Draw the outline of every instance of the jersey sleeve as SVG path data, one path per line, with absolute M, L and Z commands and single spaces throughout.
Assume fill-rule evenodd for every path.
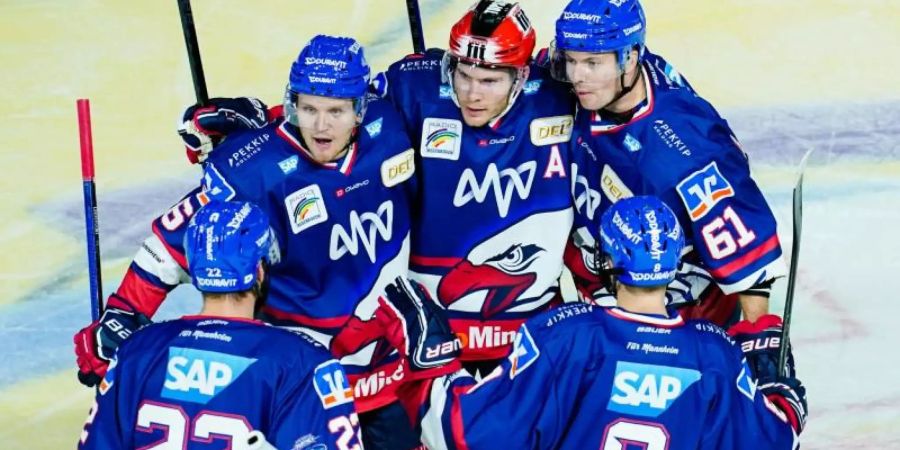
M 495 448 L 501 435 L 504 448 L 557 448 L 570 421 L 566 414 L 574 409 L 580 382 L 576 374 L 581 365 L 571 360 L 565 351 L 541 351 L 527 325 L 523 325 L 516 336 L 512 352 L 500 367 L 477 384 L 467 375 L 456 374 L 439 378 L 432 384 L 422 422 L 422 441 L 430 448 L 462 449 L 471 448 Z M 517 430 L 504 432 L 514 423 Z
M 361 440 L 358 416 L 354 409 L 352 389 L 342 367 L 338 361 L 332 358 L 322 349 L 320 358 L 311 361 L 307 358 L 303 363 L 313 365 L 312 370 L 307 369 L 303 371 L 296 367 L 291 368 L 283 375 L 287 378 L 280 387 L 272 422 L 271 428 L 267 434 L 267 440 L 275 447 L 281 449 L 304 448 L 301 441 L 312 436 L 317 437 L 317 443 L 328 449 L 360 448 Z
M 131 421 L 125 419 L 120 408 L 120 386 L 117 367 L 117 357 L 111 363 L 103 379 L 98 387 L 95 400 L 88 414 L 78 445 L 79 450 L 98 450 L 116 448 L 126 448 L 130 446 Z
M 698 169 L 685 175 L 668 194 L 665 199 L 683 219 L 686 230 L 704 266 L 725 294 L 744 291 L 762 282 L 783 276 L 786 272 L 774 216 L 758 185 L 751 177 L 748 159 L 738 146 L 736 139 L 724 123 L 712 127 L 707 136 L 696 140 L 706 144 L 707 149 L 693 143 L 687 145 L 700 147 L 698 153 L 709 155 L 705 162 L 697 165 Z
M 169 292 L 180 284 L 190 282 L 183 247 L 183 239 L 187 224 L 194 213 L 210 200 L 199 186 L 184 197 L 166 212 L 153 221 L 151 227 L 152 233 L 144 241 L 135 256 L 117 290 L 110 297 L 107 305 L 117 307 L 129 307 L 151 317 L 153 316 Z
M 750 368 L 738 347 L 730 343 L 722 343 L 727 346 L 725 359 L 727 366 L 717 390 L 719 397 L 714 411 L 708 417 L 704 425 L 705 433 L 700 449 L 723 449 L 746 450 L 763 448 L 775 450 L 797 448 L 799 444 L 798 437 L 783 412 L 768 400 L 763 393 L 757 390 L 757 381 L 752 377 Z

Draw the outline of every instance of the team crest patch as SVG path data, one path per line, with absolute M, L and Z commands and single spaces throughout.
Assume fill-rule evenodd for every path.
M 317 366 L 314 371 L 313 381 L 314 387 L 325 409 L 329 409 L 344 404 L 353 402 L 353 391 L 350 385 L 347 377 L 342 367 L 338 361 L 332 359 Z
M 383 184 L 387 187 L 393 187 L 409 179 L 415 173 L 414 150 L 409 149 L 384 161 L 381 166 L 381 175 Z
M 291 227 L 294 235 L 314 225 L 324 222 L 328 219 L 328 215 L 323 196 L 318 185 L 314 184 L 303 188 L 288 195 L 285 199 L 285 204 L 288 214 Z
M 720 201 L 734 195 L 734 190 L 726 178 L 722 175 L 715 161 L 692 174 L 677 184 L 677 191 L 688 211 L 692 221 L 696 221 L 703 217 Z
M 422 157 L 455 160 L 459 159 L 461 146 L 462 122 L 458 120 L 437 118 L 426 118 L 423 123 L 421 143 L 421 153 Z

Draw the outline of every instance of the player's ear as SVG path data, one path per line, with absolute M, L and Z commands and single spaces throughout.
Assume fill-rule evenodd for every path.
M 267 275 L 265 268 L 265 264 L 263 264 L 261 260 L 260 262 L 257 266 L 256 273 L 257 284 L 258 282 L 260 285 L 264 282 Z
M 628 55 L 628 60 L 626 63 L 626 73 L 632 72 L 638 66 L 639 56 L 639 52 L 637 48 L 633 48 Z

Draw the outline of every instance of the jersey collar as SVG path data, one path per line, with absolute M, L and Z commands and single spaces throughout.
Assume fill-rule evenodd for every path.
M 671 318 L 657 315 L 633 313 L 617 307 L 606 308 L 606 312 L 616 318 L 627 321 L 647 324 L 663 328 L 675 328 L 684 325 L 684 320 L 680 315 L 676 314 Z
M 293 127 L 288 127 L 288 121 L 283 121 L 279 126 L 276 133 L 286 141 L 306 159 L 311 163 L 318 166 L 331 169 L 335 169 L 345 175 L 349 175 L 355 163 L 358 156 L 358 140 L 354 140 L 345 155 L 335 161 L 322 163 L 315 160 L 312 156 L 308 149 L 303 146 Z
M 655 103 L 655 95 L 646 68 L 642 67 L 642 76 L 645 86 L 647 97 L 639 106 L 637 110 L 629 121 L 625 123 L 616 123 L 603 119 L 598 111 L 590 111 L 591 119 L 590 123 L 591 131 L 591 135 L 597 135 L 615 132 L 622 128 L 634 123 L 650 114 L 653 111 Z

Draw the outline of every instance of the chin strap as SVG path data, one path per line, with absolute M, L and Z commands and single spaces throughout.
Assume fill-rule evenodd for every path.
M 632 91 L 641 79 L 643 70 L 639 63 L 636 69 L 631 85 L 626 87 L 624 83 L 626 73 L 622 73 L 619 78 L 621 90 L 615 97 L 600 109 L 610 115 L 612 119 L 618 122 L 627 122 L 633 115 L 634 109 L 631 110 L 625 113 L 616 113 L 605 109 L 615 103 Z

